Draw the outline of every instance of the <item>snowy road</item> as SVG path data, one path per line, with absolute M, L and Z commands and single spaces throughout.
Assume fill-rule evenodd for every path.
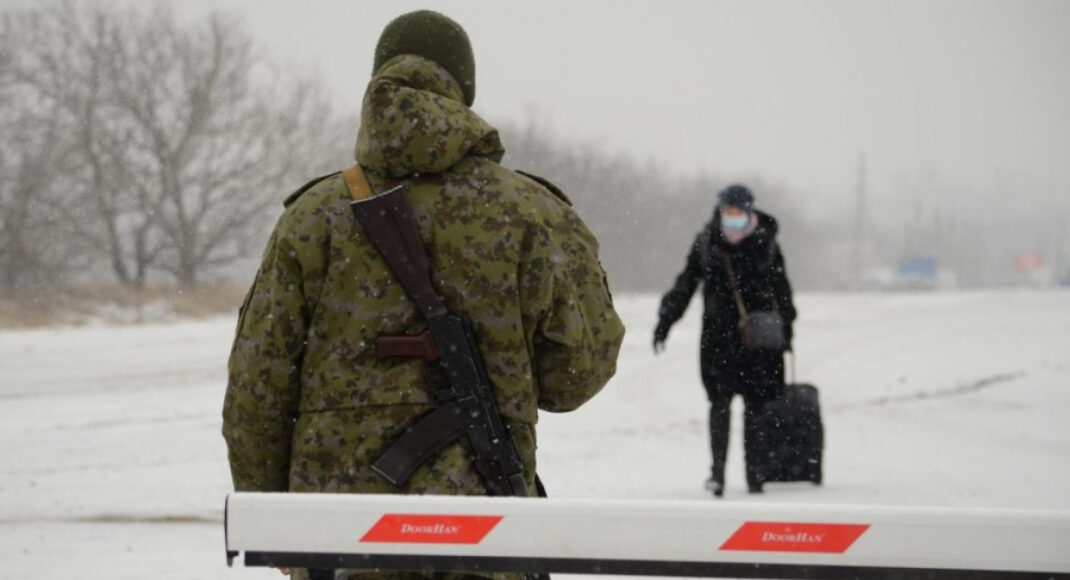
M 233 320 L 220 319 L 167 325 L 0 332 L 0 434 L 6 442 L 0 468 L 0 556 L 12 578 L 186 579 L 280 577 L 272 571 L 224 568 L 220 509 L 229 484 L 219 418 Z M 745 494 L 737 404 L 725 501 L 743 501 L 1070 509 L 1070 292 L 999 292 L 895 295 L 802 295 L 796 332 L 799 378 L 820 386 L 827 431 L 824 486 L 773 484 L 759 498 Z M 655 358 L 649 345 L 657 304 L 654 296 L 623 296 L 617 302 L 629 329 L 617 377 L 590 405 L 571 415 L 543 415 L 540 425 L 540 472 L 555 497 L 586 497 L 700 499 L 708 465 L 704 397 L 697 373 L 698 303 L 672 332 L 666 353 Z

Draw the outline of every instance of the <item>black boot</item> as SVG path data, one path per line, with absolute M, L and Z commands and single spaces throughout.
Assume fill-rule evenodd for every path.
M 722 497 L 724 492 L 725 471 L 729 431 L 731 395 L 718 394 L 719 390 L 707 388 L 710 399 L 709 424 L 710 443 L 712 459 L 711 470 L 711 476 L 706 483 L 706 488 L 716 497 Z
M 723 477 L 719 480 L 712 477 L 706 481 L 705 485 L 706 489 L 712 493 L 716 497 L 722 497 L 724 492 L 724 488 Z

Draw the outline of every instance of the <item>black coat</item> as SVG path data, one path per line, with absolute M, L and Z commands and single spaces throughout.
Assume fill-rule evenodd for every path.
M 786 274 L 784 259 L 776 240 L 778 228 L 776 220 L 765 213 L 756 212 L 759 221 L 756 230 L 738 244 L 730 244 L 724 238 L 719 227 L 720 213 L 718 209 L 711 221 L 696 238 L 689 253 L 685 269 L 679 274 L 673 287 L 662 299 L 659 312 L 660 324 L 667 328 L 683 315 L 699 282 L 703 285 L 704 310 L 700 357 L 703 382 L 712 397 L 715 393 L 745 392 L 771 382 L 783 382 L 783 353 L 748 349 L 743 343 L 739 328 L 740 317 L 725 265 L 718 251 L 729 257 L 738 282 L 743 302 L 748 311 L 777 309 L 784 319 L 789 343 L 792 337 L 792 324 L 796 316 L 791 287 Z

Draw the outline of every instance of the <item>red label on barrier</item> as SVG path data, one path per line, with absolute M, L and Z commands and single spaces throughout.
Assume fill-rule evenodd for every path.
M 787 552 L 843 553 L 864 533 L 869 529 L 870 525 L 757 522 L 746 522 L 721 546 L 720 550 Z
M 478 544 L 502 520 L 504 516 L 429 515 L 402 514 L 386 514 L 361 538 L 360 542 L 389 543 L 429 543 L 452 544 Z

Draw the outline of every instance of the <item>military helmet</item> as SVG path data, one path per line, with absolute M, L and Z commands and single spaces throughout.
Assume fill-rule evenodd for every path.
M 392 58 L 405 54 L 412 54 L 432 60 L 451 74 L 461 86 L 467 107 L 473 105 L 475 93 L 475 62 L 470 42 L 465 31 L 457 22 L 438 12 L 427 10 L 419 10 L 398 16 L 385 27 L 376 46 L 373 69 L 373 74 Z

